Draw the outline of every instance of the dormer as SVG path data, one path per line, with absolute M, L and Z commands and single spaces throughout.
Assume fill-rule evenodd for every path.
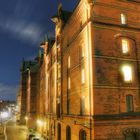
M 63 10 L 62 8 L 62 4 L 59 4 L 58 7 L 58 11 L 57 15 L 53 16 L 51 19 L 55 24 L 56 25 L 55 29 L 55 33 L 56 43 L 59 44 L 60 42 L 60 36 L 63 28 L 67 22 L 70 16 L 71 16 L 71 12 Z

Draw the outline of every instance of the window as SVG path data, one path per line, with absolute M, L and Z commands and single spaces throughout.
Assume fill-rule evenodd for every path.
M 57 117 L 60 118 L 60 103 L 57 103 Z
M 122 71 L 123 77 L 125 82 L 132 82 L 132 67 L 128 65 L 126 65 L 122 67 Z
M 130 134 L 126 136 L 126 140 L 139 140 L 138 135 L 137 133 L 130 133 Z
M 121 16 L 121 24 L 125 25 L 127 22 L 126 15 L 122 13 Z
M 129 51 L 129 44 L 128 40 L 124 39 L 122 39 L 122 50 L 123 54 L 127 54 Z
M 68 70 L 70 68 L 71 64 L 70 59 L 70 55 L 68 58 Z
M 67 125 L 66 132 L 66 140 L 71 140 L 71 128 L 68 126 Z
M 126 104 L 127 112 L 132 112 L 133 110 L 133 96 L 131 95 L 127 95 L 126 98 Z
M 85 112 L 85 98 L 83 96 L 80 100 L 80 115 L 83 115 Z
M 85 82 L 85 69 L 82 69 L 81 74 L 81 81 L 83 85 Z
M 79 140 L 86 140 L 86 132 L 83 130 L 81 130 L 79 134 Z
M 57 140 L 61 140 L 61 124 L 58 124 L 57 129 Z
M 68 78 L 68 90 L 70 90 L 71 86 L 71 80 L 69 76 Z
M 71 113 L 70 112 L 70 99 L 67 99 L 67 114 Z

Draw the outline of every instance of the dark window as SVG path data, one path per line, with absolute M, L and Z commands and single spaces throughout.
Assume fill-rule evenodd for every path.
M 81 98 L 80 101 L 80 115 L 83 115 L 85 112 L 85 98 Z
M 67 125 L 66 132 L 66 140 L 71 140 L 71 128 L 68 126 Z
M 79 140 L 87 140 L 86 136 L 86 132 L 83 130 L 81 130 L 79 134 Z
M 61 140 L 61 124 L 58 124 L 57 129 L 57 140 Z
M 67 99 L 67 114 L 71 113 L 70 112 L 70 99 Z
M 57 103 L 57 117 L 60 118 L 60 113 L 61 115 L 60 111 L 61 113 L 60 108 L 60 103 Z
M 126 98 L 126 102 L 127 112 L 132 112 L 133 110 L 133 96 L 131 95 L 127 95 Z
M 139 140 L 138 134 L 135 133 L 132 133 L 128 134 L 125 138 L 125 140 Z

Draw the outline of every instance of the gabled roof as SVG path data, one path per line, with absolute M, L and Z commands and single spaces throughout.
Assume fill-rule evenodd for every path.
M 61 15 L 60 15 L 62 20 L 66 23 L 72 14 L 72 12 L 67 11 L 63 10 L 62 11 Z
M 64 23 L 66 23 L 72 14 L 72 12 L 63 10 L 61 10 L 61 11 L 58 15 L 54 15 L 51 19 L 53 22 L 57 23 L 60 18 L 63 22 L 64 20 Z
M 35 73 L 38 72 L 40 66 L 39 63 L 35 63 L 37 64 L 32 65 L 30 68 L 31 73 Z
M 36 72 L 38 70 L 39 66 L 38 62 L 34 60 L 35 61 L 23 61 L 22 64 L 22 69 L 21 70 L 23 73 L 28 71 L 30 69 L 31 72 Z
M 48 44 L 49 44 L 48 48 L 47 53 L 49 53 L 55 42 L 55 39 L 52 38 L 48 40 Z

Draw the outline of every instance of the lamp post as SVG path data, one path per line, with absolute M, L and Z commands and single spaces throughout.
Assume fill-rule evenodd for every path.
M 25 118 L 25 122 L 27 127 L 27 124 L 29 119 L 26 115 Z

